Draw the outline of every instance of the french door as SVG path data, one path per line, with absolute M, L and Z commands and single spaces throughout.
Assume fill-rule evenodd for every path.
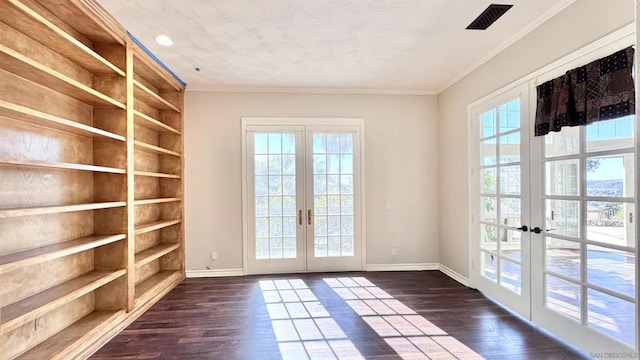
M 472 109 L 470 115 L 474 139 L 474 172 L 472 188 L 471 281 L 473 286 L 525 317 L 546 328 L 572 343 L 592 353 L 632 353 L 637 350 L 637 334 L 638 330 L 636 276 L 637 269 L 636 230 L 636 120 L 632 116 L 597 122 L 583 127 L 567 127 L 558 132 L 535 138 L 527 131 L 532 127 L 533 111 L 528 105 L 531 92 L 523 85 Z
M 309 120 L 307 124 L 287 124 L 280 121 L 276 125 L 266 124 L 264 120 L 244 119 L 245 153 L 245 218 L 246 272 L 251 273 L 310 271 L 341 271 L 362 269 L 361 198 L 361 122 L 352 125 L 327 125 L 318 120 Z
M 476 162 L 477 180 L 474 187 L 475 196 L 472 203 L 474 223 L 471 282 L 480 290 L 522 315 L 528 317 L 530 312 L 531 282 L 531 256 L 529 222 L 530 215 L 529 202 L 529 167 L 528 144 L 529 134 L 526 117 L 529 108 L 528 104 L 527 87 L 523 86 L 502 96 L 496 98 L 472 110 L 473 116 L 472 128 L 475 134 L 477 153 Z

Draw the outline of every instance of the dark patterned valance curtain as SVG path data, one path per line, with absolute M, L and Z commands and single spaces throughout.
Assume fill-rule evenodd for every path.
M 537 103 L 535 125 L 535 136 L 543 136 L 552 131 L 557 132 L 564 126 L 586 125 L 596 121 L 606 120 L 631 114 L 635 114 L 635 99 L 634 84 L 632 73 L 634 54 L 634 49 L 630 47 L 581 67 L 567 71 L 564 76 L 545 82 L 537 87 Z

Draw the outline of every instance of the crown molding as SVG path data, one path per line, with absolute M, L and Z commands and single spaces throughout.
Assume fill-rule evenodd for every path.
M 427 89 L 371 89 L 349 88 L 316 88 L 294 87 L 236 87 L 232 86 L 228 87 L 213 86 L 187 85 L 186 92 L 213 92 L 236 93 L 267 93 L 306 94 L 321 94 L 366 95 L 406 95 L 421 96 L 438 95 L 435 91 Z
M 481 58 L 473 64 L 446 82 L 436 90 L 436 94 L 440 94 L 448 88 L 456 83 L 471 73 L 521 39 L 570 5 L 577 0 L 563 0 L 558 3 L 512 36 L 485 56 Z

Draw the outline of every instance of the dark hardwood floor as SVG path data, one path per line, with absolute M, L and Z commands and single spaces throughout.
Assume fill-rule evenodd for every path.
M 306 359 L 480 359 L 587 359 L 587 355 L 571 348 L 503 309 L 476 291 L 465 287 L 438 271 L 414 272 L 319 273 L 240 277 L 187 279 L 95 354 L 91 359 Z

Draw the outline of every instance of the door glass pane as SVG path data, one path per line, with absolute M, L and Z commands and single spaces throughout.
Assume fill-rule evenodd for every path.
M 519 131 L 511 134 L 500 137 L 500 164 L 519 162 L 520 160 L 520 144 L 521 140 Z
M 545 275 L 545 284 L 546 288 L 545 301 L 546 307 L 570 318 L 580 321 L 581 317 L 581 298 L 580 285 L 574 283 L 551 275 Z
M 500 193 L 507 195 L 519 195 L 521 191 L 520 166 L 516 165 L 514 166 L 505 166 L 500 168 Z
M 579 281 L 581 277 L 580 273 L 581 255 L 579 242 L 564 240 L 551 237 L 546 237 L 545 254 L 545 270 L 558 274 L 575 279 L 575 280 Z
M 621 154 L 619 155 L 603 157 L 591 157 L 586 159 L 586 177 L 587 175 L 586 191 L 588 196 L 611 197 L 634 197 L 634 174 L 633 170 L 634 166 L 633 162 L 634 158 L 633 154 Z
M 481 170 L 481 182 L 482 180 L 481 189 L 482 193 L 491 194 L 495 194 L 497 187 L 496 168 L 487 168 Z
M 634 120 L 633 116 L 627 116 L 609 120 L 595 122 L 586 126 L 586 148 L 588 152 L 628 148 L 633 147 L 634 125 Z
M 545 173 L 546 177 L 545 186 L 545 193 L 548 195 L 556 195 L 575 196 L 579 195 L 579 159 L 572 159 L 570 160 L 550 161 L 546 162 L 546 168 Z
M 353 177 L 354 169 L 353 146 L 353 135 L 349 133 L 314 133 L 312 141 L 314 183 L 313 187 L 314 211 L 314 257 L 337 257 L 354 256 L 354 237 L 355 233 L 354 214 L 354 190 Z
M 513 130 L 520 128 L 520 100 L 521 99 L 517 98 L 505 104 L 499 106 L 500 131 L 501 133 Z
M 518 294 L 522 293 L 521 292 L 521 265 L 514 262 L 501 259 L 500 278 L 500 284 L 504 287 Z
M 600 331 L 626 343 L 632 346 L 635 346 L 636 329 L 635 308 L 635 304 L 611 295 L 592 289 L 588 289 L 588 326 Z
M 481 273 L 483 276 L 497 283 L 497 263 L 498 261 L 496 255 L 481 251 L 481 258 L 480 256 L 481 263 L 480 265 Z
M 634 203 L 607 202 L 589 201 L 587 204 L 587 239 L 604 243 L 631 247 L 635 248 L 635 234 L 636 228 L 633 217 L 634 207 Z
M 498 229 L 496 226 L 491 226 L 482 224 L 481 226 L 480 247 L 487 250 L 493 251 L 497 251 L 497 247 Z
M 579 237 L 580 231 L 580 202 L 571 200 L 560 200 L 548 199 L 546 202 L 546 210 L 547 228 L 551 233 L 574 237 Z
M 519 230 L 503 229 L 503 241 L 500 246 L 500 250 L 501 254 L 507 257 L 517 260 L 521 260 L 521 240 L 522 232 Z
M 551 132 L 544 137 L 545 145 L 545 157 L 550 157 L 563 156 L 577 154 L 580 152 L 580 142 L 579 144 L 580 134 L 579 127 L 563 127 L 560 132 Z
M 285 134 L 273 133 L 265 134 L 255 133 L 254 138 L 254 167 L 255 197 L 254 201 L 255 211 L 256 259 L 279 259 L 296 257 L 296 200 L 295 177 L 296 172 L 295 153 L 295 134 Z
M 632 297 L 634 297 L 635 291 L 635 257 L 633 253 L 592 245 L 587 245 L 587 278 L 589 283 Z
M 496 197 L 482 196 L 480 199 L 480 220 L 486 222 L 497 223 L 497 201 Z
M 480 146 L 480 165 L 493 165 L 497 164 L 497 149 L 496 138 L 491 138 L 486 140 L 481 141 Z
M 481 132 L 480 137 L 483 138 L 491 136 L 496 135 L 496 109 L 491 110 L 486 112 L 481 115 Z
M 520 198 L 502 198 L 501 201 L 500 211 L 501 221 L 502 225 L 513 227 L 519 227 L 521 224 L 521 202 Z

